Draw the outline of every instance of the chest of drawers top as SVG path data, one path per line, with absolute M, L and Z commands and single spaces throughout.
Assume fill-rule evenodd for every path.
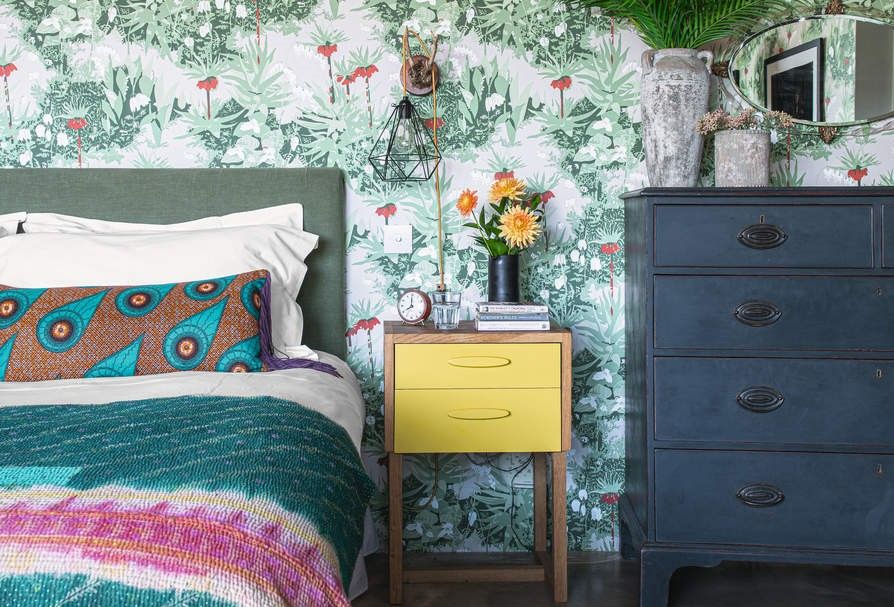
M 881 273 L 894 275 L 894 187 L 839 188 L 718 188 L 714 189 L 652 188 L 626 194 L 628 220 L 643 227 L 645 260 L 659 272 L 723 273 L 730 268 L 747 268 L 771 273 L 802 274 L 837 272 L 850 274 Z M 627 242 L 628 251 L 639 244 Z

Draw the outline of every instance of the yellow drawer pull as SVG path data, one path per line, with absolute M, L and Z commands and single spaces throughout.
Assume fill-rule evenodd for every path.
M 511 360 L 505 357 L 487 356 L 462 356 L 448 360 L 448 364 L 453 367 L 470 368 L 494 368 L 507 366 L 511 364 Z
M 458 409 L 450 411 L 446 414 L 451 418 L 461 420 L 494 420 L 508 417 L 512 414 L 509 410 L 497 408 L 470 408 L 468 409 Z

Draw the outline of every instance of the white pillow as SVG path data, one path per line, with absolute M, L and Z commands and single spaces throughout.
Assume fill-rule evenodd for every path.
M 17 213 L 0 214 L 0 226 L 8 235 L 16 234 L 19 223 L 26 220 L 27 213 L 23 212 L 15 212 Z
M 23 288 L 74 286 L 159 284 L 225 276 L 264 268 L 271 273 L 271 309 L 274 347 L 292 357 L 313 355 L 311 350 L 301 345 L 303 322 L 301 310 L 295 300 L 308 270 L 303 260 L 318 244 L 318 236 L 294 228 L 266 225 L 201 230 L 129 234 L 85 234 L 43 233 L 21 234 L 0 239 L 0 284 Z
M 276 225 L 287 226 L 303 230 L 303 206 L 297 203 L 291 203 L 251 211 L 239 212 L 221 216 L 213 216 L 175 224 L 150 224 L 108 221 L 54 213 L 28 213 L 23 229 L 28 233 L 119 233 L 162 232 L 248 226 L 253 225 Z

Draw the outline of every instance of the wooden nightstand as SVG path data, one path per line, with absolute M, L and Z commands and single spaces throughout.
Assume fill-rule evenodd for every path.
M 555 326 L 549 331 L 521 332 L 476 332 L 473 322 L 463 322 L 456 331 L 438 331 L 432 326 L 406 326 L 397 322 L 386 322 L 384 330 L 385 392 L 385 447 L 389 457 L 390 602 L 401 604 L 404 583 L 464 581 L 551 581 L 556 602 L 567 602 L 566 456 L 571 440 L 571 331 Z M 403 569 L 402 455 L 406 453 L 467 453 L 534 452 L 534 548 L 537 565 L 436 569 Z M 547 454 L 551 460 L 552 510 L 552 551 L 547 552 Z

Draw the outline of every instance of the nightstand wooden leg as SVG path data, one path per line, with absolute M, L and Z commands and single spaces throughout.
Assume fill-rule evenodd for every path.
M 389 453 L 388 459 L 389 495 L 389 592 L 390 602 L 393 606 L 402 603 L 403 588 L 403 556 L 402 533 L 403 526 L 402 513 L 402 454 Z
M 553 570 L 552 574 L 554 601 L 558 603 L 566 603 L 568 598 L 567 583 L 567 543 L 566 492 L 566 470 L 567 454 L 563 452 L 551 453 L 552 467 L 552 520 L 553 524 L 552 545 L 552 562 Z
M 547 508 L 547 457 L 545 453 L 535 453 L 533 462 L 534 512 L 534 547 L 535 553 L 545 553 L 547 548 L 547 519 L 548 515 Z

